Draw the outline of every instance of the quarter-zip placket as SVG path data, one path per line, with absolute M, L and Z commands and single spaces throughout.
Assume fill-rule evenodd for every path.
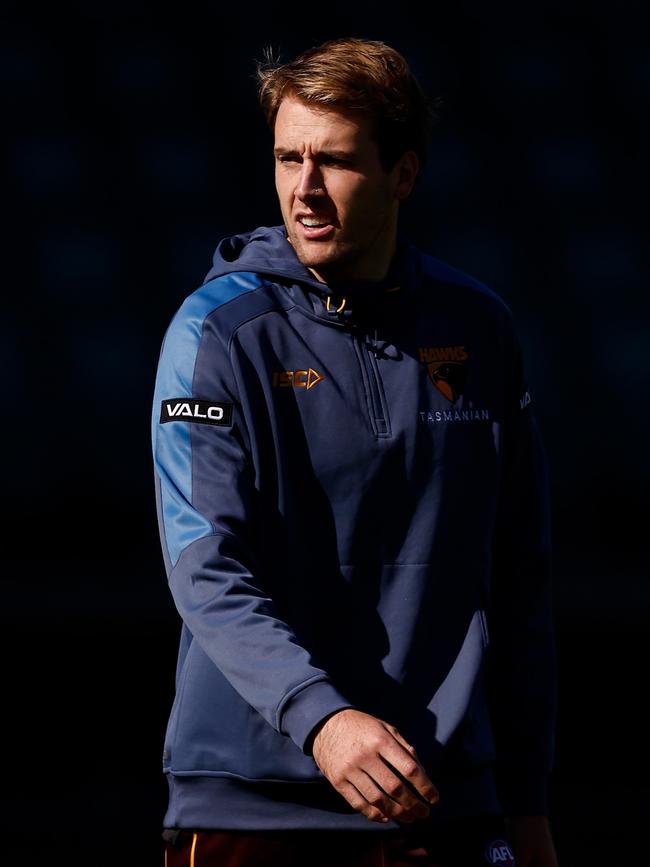
M 329 295 L 326 300 L 326 310 L 330 316 L 336 316 L 350 333 L 360 367 L 372 430 L 377 438 L 386 438 L 391 436 L 389 413 L 377 360 L 377 328 L 374 329 L 374 337 L 365 331 L 361 330 L 359 326 L 351 317 L 352 312 L 350 308 L 346 310 L 347 298 L 343 297 L 341 304 L 333 305 L 332 299 Z
M 352 335 L 356 353 L 360 363 L 367 399 L 372 429 L 377 437 L 391 437 L 389 414 L 377 359 L 377 329 L 375 328 L 374 337 L 364 332 L 359 333 L 355 327 Z

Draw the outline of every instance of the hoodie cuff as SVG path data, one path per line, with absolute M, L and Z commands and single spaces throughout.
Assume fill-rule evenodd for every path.
M 293 696 L 287 704 L 282 716 L 281 731 L 288 734 L 305 754 L 311 755 L 312 734 L 315 728 L 334 713 L 340 710 L 353 707 L 331 684 L 325 681 L 319 681 L 306 687 Z
M 549 811 L 548 799 L 549 779 L 547 774 L 511 772 L 497 774 L 497 783 L 498 793 L 503 812 L 507 816 L 540 815 L 548 815 Z

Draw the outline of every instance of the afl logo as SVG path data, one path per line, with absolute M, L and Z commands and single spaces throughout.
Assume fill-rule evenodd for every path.
M 512 850 L 507 842 L 498 838 L 488 844 L 485 851 L 485 856 L 489 865 L 498 865 L 498 867 L 516 867 L 515 859 Z

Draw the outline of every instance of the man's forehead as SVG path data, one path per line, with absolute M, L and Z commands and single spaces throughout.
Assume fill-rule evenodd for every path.
M 319 147 L 338 146 L 346 142 L 352 145 L 361 143 L 370 139 L 370 121 L 365 113 L 345 109 L 316 106 L 287 96 L 281 103 L 276 117 L 275 128 L 276 146 L 287 145 L 295 146 L 306 143 L 318 144 Z

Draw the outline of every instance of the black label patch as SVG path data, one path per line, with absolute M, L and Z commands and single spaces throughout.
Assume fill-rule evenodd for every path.
M 177 421 L 193 422 L 197 423 L 222 426 L 232 426 L 232 418 L 233 404 L 228 402 L 216 402 L 204 400 L 183 398 L 176 398 L 162 401 L 160 421 L 162 423 Z

